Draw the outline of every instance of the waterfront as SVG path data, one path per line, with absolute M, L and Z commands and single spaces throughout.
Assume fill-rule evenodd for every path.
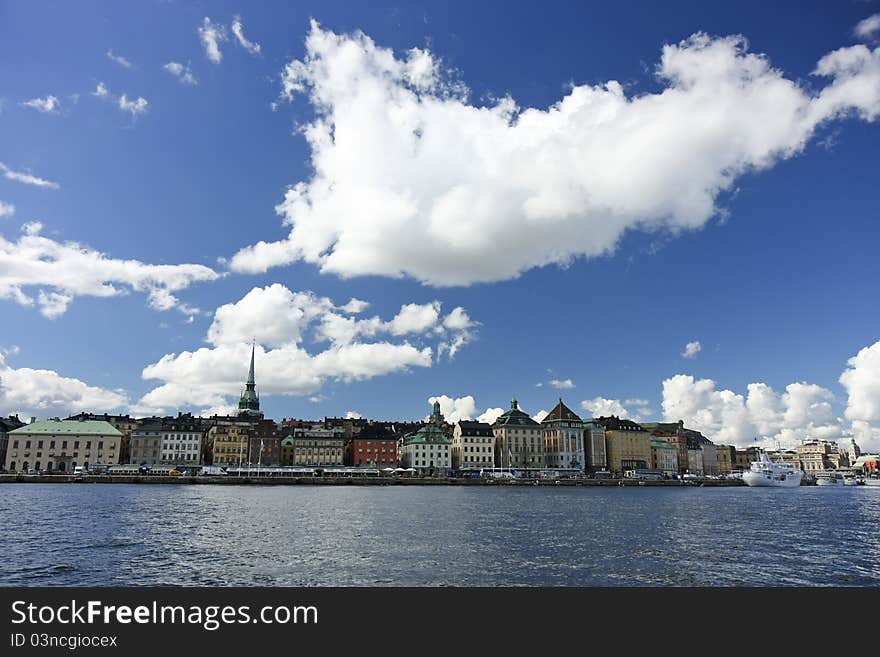
M 4 560 L 0 584 L 13 586 L 66 585 L 399 586 L 549 586 L 880 585 L 879 491 L 865 487 L 841 489 L 806 487 L 792 490 L 735 488 L 352 487 L 106 486 L 6 485 L 0 486 L 0 545 Z

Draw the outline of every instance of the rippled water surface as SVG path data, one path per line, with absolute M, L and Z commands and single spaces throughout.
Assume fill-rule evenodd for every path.
M 602 585 L 880 585 L 880 488 L 802 488 L 793 490 L 738 488 L 543 488 L 379 486 L 292 486 L 258 487 L 162 485 L 2 484 L 0 488 L 0 585 L 260 585 L 325 586 L 380 585 L 422 586 L 519 585 L 571 586 Z

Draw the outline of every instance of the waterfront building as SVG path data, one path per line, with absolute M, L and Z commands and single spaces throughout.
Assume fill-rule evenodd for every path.
M 320 424 L 307 429 L 296 429 L 290 434 L 292 454 L 292 466 L 344 466 L 345 440 L 344 433 L 338 429 L 326 429 Z
M 807 474 L 814 477 L 816 473 L 830 470 L 835 470 L 849 465 L 850 461 L 838 446 L 836 442 L 821 440 L 809 440 L 794 448 L 798 462 L 796 466 Z
M 847 454 L 850 464 L 855 463 L 861 455 L 861 451 L 860 448 L 853 438 L 850 438 L 850 445 L 848 451 L 847 449 Z
M 880 455 L 876 454 L 860 454 L 858 458 L 854 461 L 852 466 L 853 470 L 858 471 L 865 475 L 867 475 L 880 472 Z
M 735 458 L 734 469 L 738 471 L 747 471 L 751 468 L 751 463 L 758 461 L 760 458 L 760 454 L 758 448 L 753 446 L 748 448 L 742 449 L 737 448 L 735 451 Z
M 678 451 L 676 447 L 668 442 L 657 437 L 651 435 L 650 440 L 652 459 L 651 468 L 662 472 L 667 475 L 678 473 Z
M 122 433 L 122 437 L 119 458 L 121 463 L 129 463 L 130 459 L 130 448 L 132 433 L 139 425 L 139 420 L 128 415 L 114 415 L 105 413 L 101 414 L 80 412 L 65 419 L 72 420 L 82 420 L 105 421 L 109 423 Z
M 62 420 L 54 418 L 49 420 L 35 421 L 8 432 L 8 444 L 5 470 L 12 472 L 45 471 L 71 472 L 75 467 L 102 464 L 118 464 L 122 434 L 108 422 L 84 420 Z
M 459 420 L 454 427 L 452 445 L 452 467 L 456 469 L 469 468 L 494 468 L 494 443 L 495 439 L 492 426 L 487 423 L 465 420 Z
M 510 404 L 510 409 L 497 418 L 492 426 L 495 437 L 495 463 L 501 468 L 542 469 L 546 466 L 545 461 L 543 431 L 541 425 L 520 409 L 517 400 L 513 399 Z
M 702 449 L 696 447 L 692 448 L 687 448 L 687 464 L 686 473 L 701 476 L 705 475 L 704 470 L 703 453 Z
M 289 435 L 281 439 L 280 452 L 280 462 L 281 466 L 293 466 L 293 438 Z
M 584 470 L 586 466 L 586 461 L 584 443 L 584 428 L 582 419 L 565 405 L 560 397 L 557 405 L 543 419 L 541 423 L 543 435 L 545 465 L 549 468 L 575 469 Z
M 727 474 L 733 471 L 735 462 L 735 447 L 728 445 L 716 445 L 716 453 L 718 472 L 720 474 Z
M 713 444 L 698 431 L 685 428 L 682 419 L 675 423 L 643 423 L 642 427 L 653 435 L 662 439 L 674 445 L 678 451 L 679 473 L 703 471 L 702 454 L 698 460 L 696 455 L 688 455 L 689 450 L 701 450 L 702 446 Z
M 207 461 L 216 466 L 239 466 L 247 464 L 249 446 L 252 429 L 250 423 L 244 422 L 225 421 L 218 418 L 215 424 L 208 429 L 207 436 Z
M 652 461 L 650 434 L 640 425 L 632 420 L 622 419 L 616 416 L 594 418 L 594 421 L 603 425 L 605 430 L 607 466 L 609 471 L 621 476 L 626 470 L 641 469 L 649 469 Z
M 253 429 L 249 438 L 249 442 L 247 463 L 254 465 L 276 466 L 280 464 L 281 456 L 280 452 L 282 435 L 275 421 L 270 419 L 260 419 L 253 425 Z
M 445 423 L 438 401 L 433 404 L 433 411 L 429 421 L 414 432 L 403 437 L 400 444 L 400 455 L 401 465 L 405 468 L 414 468 L 418 474 L 427 475 L 447 475 L 452 466 L 452 439 L 448 437 L 442 427 Z
M 19 419 L 18 415 L 10 415 L 6 418 L 0 418 L 0 467 L 4 467 L 6 463 L 7 448 L 8 442 L 8 433 L 26 425 Z
M 244 390 L 241 395 L 239 403 L 239 415 L 255 419 L 263 419 L 263 415 L 260 409 L 260 404 L 258 395 L 256 391 L 254 362 L 255 358 L 255 342 L 252 346 L 252 351 L 248 376 Z
M 131 432 L 128 461 L 132 464 L 151 466 L 161 465 L 174 466 L 195 466 L 203 463 L 205 432 L 202 419 L 191 415 L 179 413 L 178 416 L 144 418 Z
M 587 470 L 591 472 L 606 470 L 607 466 L 606 452 L 605 429 L 602 424 L 591 419 L 584 421 L 584 441 L 586 452 Z
M 700 445 L 700 449 L 702 453 L 702 470 L 704 475 L 713 475 L 718 474 L 719 470 L 718 468 L 717 449 L 715 445 L 709 442 Z
M 359 427 L 358 431 L 346 445 L 346 465 L 357 467 L 372 467 L 376 468 L 397 467 L 398 463 L 398 438 L 386 425 L 377 423 Z
M 162 418 L 149 418 L 142 420 L 139 426 L 132 430 L 129 448 L 129 456 L 128 460 L 129 464 L 146 465 L 156 465 L 160 464 L 163 426 Z

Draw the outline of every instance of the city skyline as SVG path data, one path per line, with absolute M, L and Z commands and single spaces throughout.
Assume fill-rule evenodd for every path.
M 222 2 L 208 6 L 52 6 L 56 19 L 45 25 L 41 3 L 6 6 L 0 53 L 10 65 L 0 99 L 0 301 L 8 321 L 0 334 L 0 414 L 63 416 L 81 411 L 142 414 L 234 412 L 255 339 L 256 384 L 265 416 L 314 418 L 352 413 L 374 418 L 425 417 L 436 399 L 448 420 L 497 417 L 515 396 L 532 417 L 548 412 L 561 395 L 581 417 L 617 415 L 639 421 L 682 421 L 718 443 L 748 445 L 756 435 L 782 441 L 855 438 L 864 450 L 880 449 L 880 310 L 872 302 L 880 270 L 876 257 L 880 91 L 878 3 L 787 3 L 770 17 L 759 3 L 695 11 L 691 1 L 665 7 L 543 8 L 540 22 L 527 5 L 361 6 L 340 2 L 305 9 L 273 4 L 255 8 Z M 616 39 L 626 25 L 631 40 Z

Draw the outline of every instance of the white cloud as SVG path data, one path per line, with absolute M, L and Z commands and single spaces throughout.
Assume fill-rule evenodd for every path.
M 136 260 L 118 260 L 75 242 L 58 242 L 40 235 L 42 225 L 38 222 L 32 222 L 22 227 L 23 235 L 16 241 L 11 241 L 0 235 L 0 298 L 10 299 L 24 306 L 37 305 L 44 316 L 54 318 L 62 314 L 73 299 L 78 296 L 113 297 L 133 291 L 147 293 L 151 307 L 161 310 L 177 307 L 188 314 L 195 310 L 179 301 L 173 294 L 196 282 L 214 280 L 220 276 L 208 267 L 192 264 L 170 265 L 149 265 Z M 32 296 L 31 289 L 36 292 L 36 299 Z
M 608 399 L 598 396 L 589 400 L 585 400 L 580 403 L 581 408 L 590 412 L 592 417 L 615 416 L 636 421 L 640 421 L 640 417 L 638 413 L 631 413 L 618 399 Z
M 533 416 L 532 415 L 532 419 L 539 423 L 543 421 L 549 413 L 545 410 L 543 409 L 539 411 Z
M 112 61 L 116 63 L 125 68 L 131 68 L 132 66 L 131 62 L 123 56 L 113 54 L 112 49 L 106 52 L 106 56 Z
M 848 401 L 844 417 L 854 422 L 873 423 L 880 423 L 880 340 L 872 345 L 859 350 L 858 354 L 847 361 L 847 368 L 841 375 L 839 381 L 848 392 Z
M 243 28 L 243 24 L 239 16 L 235 16 L 231 28 L 234 35 L 241 46 L 252 55 L 259 55 L 261 51 L 261 47 L 259 44 L 249 41 L 244 35 Z
M 460 420 L 470 420 L 478 414 L 475 400 L 473 396 L 469 395 L 458 398 L 452 398 L 446 395 L 442 395 L 428 398 L 428 404 L 433 405 L 435 401 L 439 401 L 442 414 L 447 422 L 454 424 Z
M 726 389 L 717 391 L 715 382 L 710 379 L 697 379 L 689 375 L 679 374 L 663 381 L 663 410 L 666 421 L 673 422 L 684 420 L 686 426 L 700 431 L 717 443 L 741 445 L 750 445 L 757 436 L 772 444 L 778 441 L 782 447 L 790 447 L 808 438 L 839 439 L 848 432 L 842 420 L 834 417 L 831 403 L 835 396 L 828 390 L 815 384 L 803 383 L 790 383 L 781 396 L 765 383 L 752 383 L 747 386 L 747 395 L 742 395 Z
M 422 305 L 406 304 L 394 318 L 386 321 L 378 317 L 358 319 L 341 314 L 354 309 L 365 309 L 368 304 L 357 299 L 338 307 L 331 299 L 308 292 L 294 292 L 279 283 L 254 289 L 237 301 L 219 307 L 205 337 L 210 347 L 168 355 L 143 369 L 143 377 L 163 382 L 139 400 L 136 408 L 144 412 L 160 412 L 184 406 L 211 407 L 230 403 L 230 398 L 239 392 L 249 358 L 251 338 L 257 339 L 258 387 L 263 394 L 307 395 L 314 400 L 324 399 L 317 392 L 329 381 L 360 381 L 417 367 L 432 367 L 434 349 L 425 342 L 446 338 L 454 332 L 442 326 L 439 301 Z M 421 312 L 411 311 L 410 306 L 426 307 L 437 311 L 432 322 L 423 321 Z
M 20 103 L 23 107 L 35 109 L 43 113 L 57 113 L 60 107 L 60 101 L 53 95 L 49 95 L 44 98 L 36 98 Z
M 363 416 L 359 413 L 359 412 L 350 410 L 346 412 L 345 417 L 347 419 L 362 419 Z
M 109 94 L 108 90 L 106 86 L 103 82 L 99 81 L 94 92 L 92 92 L 92 95 L 101 98 L 107 97 Z
M 493 408 L 489 408 L 476 418 L 477 421 L 492 424 L 505 412 L 503 408 L 494 407 Z
M 0 199 L 0 219 L 13 216 L 15 213 L 15 207 L 13 204 L 5 202 Z
M 188 85 L 196 85 L 198 83 L 192 72 L 189 64 L 185 65 L 172 61 L 164 65 L 162 68 L 178 79 L 181 84 Z
M 854 30 L 854 34 L 858 37 L 864 39 L 869 39 L 880 34 L 880 12 L 864 19 L 857 24 Z
M 696 357 L 696 356 L 702 349 L 702 344 L 698 341 L 693 341 L 688 343 L 687 343 L 684 350 L 681 354 L 682 357 L 691 359 Z
M 817 90 L 788 79 L 762 55 L 749 53 L 743 37 L 712 38 L 701 33 L 664 48 L 656 70 L 661 90 L 628 96 L 619 82 L 576 86 L 548 109 L 519 108 L 511 97 L 485 107 L 469 104 L 464 89 L 449 82 L 433 54 L 416 48 L 398 56 L 361 33 L 340 36 L 312 24 L 303 61 L 291 61 L 282 73 L 283 97 L 307 94 L 318 116 L 301 131 L 311 148 L 314 177 L 291 186 L 277 210 L 291 230 L 287 240 L 258 243 L 240 250 L 230 261 L 235 271 L 258 272 L 299 260 L 317 264 L 323 271 L 346 277 L 363 275 L 408 276 L 432 285 L 460 285 L 513 278 L 532 268 L 610 253 L 627 230 L 678 232 L 697 229 L 718 214 L 718 195 L 733 188 L 740 175 L 769 167 L 800 152 L 822 123 L 853 113 L 870 122 L 880 113 L 880 51 L 859 45 L 834 51 L 821 59 L 814 73 L 829 80 Z
M 575 385 L 571 379 L 567 379 L 563 380 L 554 379 L 549 381 L 549 385 L 557 389 L 571 389 L 575 387 Z
M 60 184 L 34 176 L 29 173 L 18 172 L 11 169 L 1 161 L 0 163 L 0 170 L 7 179 L 18 182 L 43 188 L 54 189 L 60 189 Z
M 350 314 L 358 314 L 367 309 L 371 305 L 367 302 L 356 298 L 351 298 L 348 303 L 338 309 Z
M 122 391 L 113 391 L 88 385 L 79 379 L 60 376 L 57 372 L 50 370 L 23 368 L 13 368 L 5 362 L 5 354 L 0 354 L 0 414 L 19 413 L 23 419 L 31 416 L 40 417 L 58 416 L 85 410 L 97 412 L 113 411 L 128 404 L 128 397 Z
M 206 55 L 210 61 L 216 64 L 220 63 L 222 59 L 222 52 L 220 51 L 219 44 L 226 41 L 228 37 L 224 26 L 213 24 L 209 17 L 204 17 L 202 26 L 197 29 L 198 34 L 205 51 Z
M 142 97 L 139 97 L 135 100 L 129 101 L 125 93 L 119 98 L 118 103 L 120 110 L 129 112 L 134 116 L 140 115 L 146 112 L 148 104 L 148 101 Z

